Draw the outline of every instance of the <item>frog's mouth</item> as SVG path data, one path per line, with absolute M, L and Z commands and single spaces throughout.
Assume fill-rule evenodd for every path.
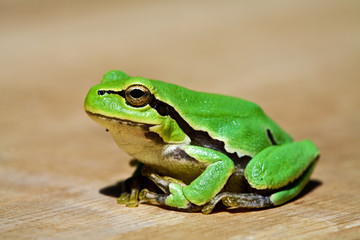
M 101 125 L 109 129 L 116 127 L 117 129 L 119 126 L 120 125 L 125 125 L 131 127 L 140 127 L 147 130 L 151 127 L 156 125 L 153 124 L 150 124 L 134 122 L 129 120 L 119 119 L 120 118 L 111 117 L 96 113 L 93 113 L 89 111 L 86 111 L 86 112 L 89 116 L 92 119 Z

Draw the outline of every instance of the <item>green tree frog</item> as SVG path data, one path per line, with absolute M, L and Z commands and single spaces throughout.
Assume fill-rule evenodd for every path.
M 307 184 L 319 156 L 319 149 L 309 140 L 295 141 L 271 119 L 263 111 L 257 104 L 235 97 L 194 91 L 172 84 L 140 77 L 132 77 L 121 71 L 110 71 L 104 75 L 102 82 L 90 89 L 85 100 L 85 109 L 89 116 L 108 130 L 120 148 L 137 160 L 137 169 L 129 181 L 128 191 L 121 194 L 118 201 L 129 206 L 136 206 L 141 201 L 183 211 L 200 211 L 209 214 L 220 200 L 228 208 L 265 208 L 283 204 L 297 196 Z M 142 188 L 141 179 L 150 180 L 157 185 L 156 189 Z

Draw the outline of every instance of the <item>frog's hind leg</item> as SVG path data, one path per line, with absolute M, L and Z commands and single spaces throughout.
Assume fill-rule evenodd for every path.
M 203 207 L 202 212 L 205 214 L 209 214 L 215 208 L 216 204 L 220 201 L 222 201 L 224 205 L 228 207 L 239 208 L 263 208 L 270 207 L 273 205 L 271 201 L 269 196 L 264 196 L 259 194 L 253 193 L 241 193 L 227 192 L 223 192 L 214 197 L 210 202 Z
M 253 193 L 243 193 L 223 192 L 214 197 L 202 210 L 205 213 L 210 213 L 217 203 L 222 200 L 223 204 L 228 207 L 239 208 L 262 208 L 280 205 L 290 200 L 298 195 L 304 188 L 308 182 L 319 156 L 319 151 L 313 143 L 307 140 L 299 142 L 294 142 L 283 145 L 268 147 L 258 154 L 250 161 L 245 170 L 245 175 L 246 179 L 255 192 Z M 270 195 L 263 195 L 259 193 L 270 191 Z
M 303 189 L 309 180 L 314 167 L 316 163 L 315 161 L 305 172 L 302 176 L 293 183 L 279 191 L 267 196 L 255 193 L 242 193 L 224 192 L 219 194 L 215 197 L 207 204 L 206 204 L 202 210 L 203 213 L 207 214 L 211 212 L 215 207 L 220 200 L 225 206 L 233 208 L 265 208 L 274 206 L 279 205 L 291 199 L 299 194 Z

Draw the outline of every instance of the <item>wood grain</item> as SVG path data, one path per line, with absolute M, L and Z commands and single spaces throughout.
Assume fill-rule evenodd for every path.
M 269 2 L 203 1 L 143 1 L 21 1 L 2 0 L 0 4 L 0 213 L 0 239 L 150 239 L 282 239 L 360 239 L 360 163 L 359 159 L 360 131 L 359 97 L 360 81 L 360 3 L 356 1 L 273 1 Z M 257 102 L 274 119 L 296 139 L 311 138 L 321 149 L 322 155 L 305 192 L 297 199 L 281 207 L 256 211 L 218 211 L 210 215 L 170 211 L 154 206 L 143 204 L 136 208 L 128 208 L 116 204 L 116 198 L 100 193 L 102 189 L 107 188 L 130 176 L 133 170 L 128 164 L 130 157 L 117 148 L 110 136 L 84 113 L 82 103 L 88 89 L 100 81 L 102 74 L 111 69 L 121 69 L 131 74 L 173 82 L 193 89 L 237 96 Z

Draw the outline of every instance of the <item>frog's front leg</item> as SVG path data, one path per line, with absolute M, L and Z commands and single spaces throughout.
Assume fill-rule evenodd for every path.
M 122 192 L 117 201 L 120 204 L 124 204 L 128 207 L 134 207 L 138 206 L 139 201 L 138 200 L 139 193 L 141 185 L 143 181 L 144 176 L 141 176 L 141 171 L 143 167 L 143 164 L 138 162 L 138 161 L 134 159 L 130 161 L 130 165 L 132 166 L 136 166 L 136 169 L 131 177 L 122 183 Z
M 290 200 L 299 194 L 303 189 L 309 180 L 311 174 L 319 156 L 319 149 L 311 142 L 305 139 L 304 141 L 288 143 L 283 145 L 275 146 L 270 146 L 254 156 L 245 169 L 245 177 L 249 184 L 254 189 L 254 193 L 233 193 L 225 192 L 218 195 L 209 202 L 202 210 L 205 213 L 209 213 L 221 199 L 227 207 L 244 208 L 262 208 L 272 206 L 280 205 Z M 269 190 L 274 193 L 267 196 L 256 193 L 257 190 Z
M 182 181 L 171 177 L 166 176 L 162 177 L 157 174 L 154 169 L 146 165 L 144 165 L 141 170 L 141 172 L 142 176 L 143 176 L 154 182 L 164 193 L 169 194 L 170 192 L 170 185 L 171 183 L 175 183 L 184 187 L 187 185 Z
M 148 189 L 143 189 L 139 195 L 139 199 L 154 204 L 158 204 L 162 206 L 166 206 L 175 208 L 179 208 L 179 206 L 182 206 L 181 209 L 187 211 L 198 211 L 202 208 L 190 202 L 183 196 L 182 192 L 182 188 L 186 186 L 181 180 L 176 179 L 166 176 L 162 177 L 155 173 L 152 169 L 145 166 L 142 172 L 143 176 L 153 181 L 165 194 L 161 194 L 149 191 Z M 177 202 L 176 206 L 167 204 L 167 199 L 170 195 L 173 196 L 175 195 L 175 201 Z
M 157 194 L 143 189 L 140 194 L 140 199 L 143 200 L 178 209 L 191 211 L 209 202 L 214 196 L 220 192 L 235 169 L 233 161 L 224 154 L 214 150 L 197 146 L 186 146 L 181 148 L 186 154 L 198 161 L 208 164 L 208 165 L 201 175 L 199 176 L 188 185 L 184 184 L 178 180 L 169 178 L 162 178 L 154 174 L 150 177 L 151 174 L 147 176 L 156 183 L 166 194 Z

